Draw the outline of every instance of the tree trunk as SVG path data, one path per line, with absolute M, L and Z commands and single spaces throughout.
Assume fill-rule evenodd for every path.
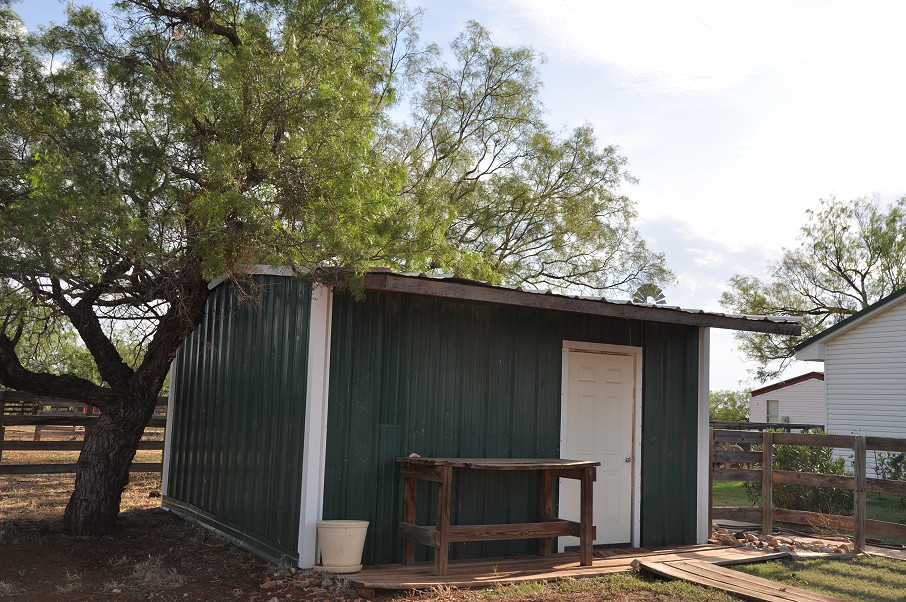
M 96 535 L 109 532 L 113 527 L 120 508 L 121 495 L 128 482 L 130 465 L 135 455 L 138 443 L 155 406 L 150 403 L 150 410 L 144 412 L 142 407 L 148 404 L 134 402 L 133 406 L 116 416 L 103 414 L 85 431 L 85 443 L 78 460 L 74 491 L 66 508 L 64 516 L 64 530 L 73 535 Z

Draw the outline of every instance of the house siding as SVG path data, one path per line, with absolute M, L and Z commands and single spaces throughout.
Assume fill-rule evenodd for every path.
M 750 400 L 750 422 L 767 422 L 767 400 L 778 400 L 779 416 L 788 416 L 790 422 L 805 424 L 825 424 L 826 417 L 825 410 L 825 382 L 817 378 L 812 378 L 806 381 L 794 384 L 758 395 L 753 395 Z
M 891 307 L 826 342 L 825 379 L 827 391 L 827 430 L 835 433 L 899 437 L 906 437 L 906 298 Z
M 642 486 L 641 544 L 646 546 L 694 543 L 696 523 L 698 328 L 458 301 L 403 294 L 368 292 L 361 303 L 342 293 L 334 298 L 324 511 L 324 518 L 370 520 L 363 561 L 369 563 L 400 561 L 401 478 L 394 458 L 415 453 L 425 457 L 558 457 L 560 448 L 561 354 L 564 339 L 643 347 Z M 487 474 L 458 472 L 451 511 L 454 524 L 519 522 L 535 520 L 537 484 L 531 474 Z M 533 551 L 531 540 L 451 544 L 451 558 L 509 555 Z M 433 524 L 429 511 L 436 503 L 436 489 L 420 486 L 417 522 Z M 423 559 L 427 549 L 417 546 Z
M 259 288 L 260 296 L 241 303 L 230 284 L 222 284 L 212 291 L 202 323 L 186 340 L 176 359 L 173 414 L 168 489 L 162 505 L 186 514 L 218 530 L 266 558 L 277 561 L 284 557 L 296 559 L 302 474 L 297 459 L 301 457 L 304 428 L 307 353 L 311 284 L 290 278 L 257 275 L 251 279 Z

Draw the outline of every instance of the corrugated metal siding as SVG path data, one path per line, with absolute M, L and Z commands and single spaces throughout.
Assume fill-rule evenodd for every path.
M 397 533 L 401 510 L 401 480 L 394 458 L 415 452 L 423 456 L 558 457 L 563 339 L 644 347 L 642 545 L 695 542 L 695 486 L 698 329 L 528 309 L 443 300 L 409 295 L 370 292 L 361 304 L 342 294 L 335 296 L 332 347 L 324 517 L 371 520 L 364 557 L 366 563 L 399 561 L 400 543 Z M 536 519 L 536 485 L 530 475 L 462 472 L 454 490 L 453 523 L 518 522 Z M 488 556 L 524 553 L 534 549 L 534 542 L 490 542 L 451 545 L 451 557 Z M 434 506 L 434 488 L 421 488 L 418 522 L 433 525 L 427 509 Z M 648 368 L 649 346 L 654 365 Z M 646 417 L 650 405 L 655 418 Z
M 642 504 L 641 542 L 644 547 L 694 543 L 696 539 L 696 494 L 698 422 L 697 418 L 698 362 L 698 329 L 659 323 L 646 323 L 643 345 Z
M 267 558 L 296 557 L 301 487 L 301 459 L 304 427 L 307 354 L 311 285 L 285 277 L 257 276 L 253 280 L 260 285 L 260 299 L 251 303 L 240 303 L 229 284 L 220 286 L 212 292 L 203 323 L 186 341 L 178 355 L 175 382 L 175 406 L 167 502 L 232 535 Z

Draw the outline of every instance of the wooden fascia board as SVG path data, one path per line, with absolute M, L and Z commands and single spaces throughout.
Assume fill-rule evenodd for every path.
M 621 304 L 549 294 L 533 293 L 503 288 L 466 284 L 441 280 L 376 273 L 370 273 L 365 276 L 365 289 L 487 303 L 628 319 L 769 333 L 774 334 L 797 335 L 801 334 L 801 325 L 792 323 L 781 323 L 764 320 L 754 320 L 626 304 Z

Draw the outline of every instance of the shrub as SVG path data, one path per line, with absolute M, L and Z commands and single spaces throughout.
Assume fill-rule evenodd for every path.
M 772 501 L 774 507 L 793 510 L 801 510 L 826 514 L 845 515 L 852 515 L 853 511 L 854 494 L 853 490 L 811 486 L 774 483 Z M 845 469 L 845 459 L 833 457 L 833 448 L 790 445 L 775 445 L 773 452 L 773 469 L 799 472 L 843 475 L 848 474 Z M 760 496 L 760 483 L 747 483 L 746 489 L 754 503 Z M 815 430 L 812 434 L 820 434 L 821 430 Z
M 875 471 L 878 478 L 889 480 L 906 480 L 906 453 L 902 452 L 897 453 L 889 452 L 875 452 Z M 906 511 L 906 496 L 896 496 L 901 507 Z

